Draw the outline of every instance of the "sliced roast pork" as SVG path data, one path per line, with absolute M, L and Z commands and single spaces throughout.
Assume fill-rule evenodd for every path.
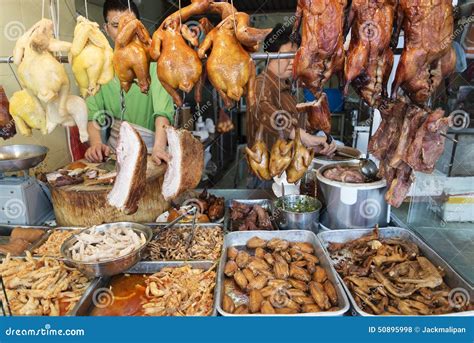
M 117 157 L 117 175 L 112 189 L 107 197 L 109 204 L 119 209 L 127 214 L 134 214 L 138 209 L 138 202 L 144 193 L 146 182 L 147 149 L 145 144 L 136 130 L 128 122 L 122 122 L 119 133 L 119 140 L 116 151 Z
M 169 153 L 171 157 L 164 179 L 162 189 L 162 194 L 166 200 L 175 198 L 184 191 L 195 188 L 199 183 L 201 179 L 203 169 L 204 159 L 203 147 L 199 140 L 192 136 L 188 130 L 176 129 L 169 126 L 166 130 L 169 149 Z

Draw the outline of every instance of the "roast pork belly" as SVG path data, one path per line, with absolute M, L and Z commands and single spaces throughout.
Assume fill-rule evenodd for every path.
M 145 144 L 136 130 L 128 122 L 123 122 L 120 127 L 119 136 L 119 140 L 116 151 L 117 157 L 117 174 L 114 185 L 107 198 L 110 205 L 115 207 L 127 214 L 134 214 L 138 209 L 138 202 L 145 191 L 147 159 L 147 149 Z
M 199 140 L 192 136 L 188 130 L 176 129 L 169 126 L 166 130 L 169 149 L 171 159 L 164 177 L 162 189 L 162 194 L 166 200 L 173 199 L 184 191 L 195 188 L 200 182 L 202 174 L 204 161 L 203 152 L 203 147 Z

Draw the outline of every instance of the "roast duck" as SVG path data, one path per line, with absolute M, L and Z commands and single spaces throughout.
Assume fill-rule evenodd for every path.
M 75 78 L 79 86 L 80 92 L 83 98 L 89 95 L 95 95 L 102 85 L 106 84 L 112 80 L 114 76 L 114 72 L 112 63 L 113 55 L 113 51 L 107 39 L 100 29 L 99 25 L 79 15 L 74 32 L 74 37 L 69 55 L 69 58 Z
M 150 56 L 149 51 L 151 47 L 151 38 L 145 26 L 130 12 L 126 12 L 120 16 L 118 28 L 118 34 L 116 39 L 113 57 L 113 64 L 115 72 L 120 82 L 121 87 L 126 93 L 136 81 L 142 93 L 148 93 L 151 80 L 149 72 Z
M 331 115 L 327 98 L 326 94 L 322 93 L 318 100 L 315 100 L 311 102 L 301 103 L 297 104 L 296 109 L 297 107 L 298 112 L 307 114 L 307 121 L 309 125 L 309 130 L 321 130 L 330 135 L 331 127 Z
M 208 9 L 210 0 L 194 0 L 191 4 L 170 15 L 153 35 L 152 44 L 150 52 L 152 59 L 157 60 L 157 72 L 159 80 L 168 93 L 172 96 L 175 104 L 180 107 L 183 105 L 183 101 L 177 89 L 189 93 L 201 78 L 202 72 L 202 63 L 193 47 L 199 46 L 198 37 L 182 22 L 188 20 L 192 15 L 204 14 Z M 200 92 L 197 99 L 200 100 Z
M 395 10 L 393 0 L 353 0 L 351 6 L 349 17 L 349 26 L 351 26 L 351 39 L 344 70 L 345 81 L 344 94 L 348 94 L 349 85 L 353 83 L 357 92 L 365 101 L 370 106 L 374 106 L 379 102 L 382 95 L 387 97 L 387 85 L 393 63 L 393 53 L 390 47 L 390 43 L 392 35 Z
M 396 31 L 403 27 L 405 44 L 396 73 L 395 79 L 392 88 L 392 97 L 396 96 L 400 86 L 413 102 L 423 105 L 435 91 L 443 79 L 454 71 L 456 60 L 455 52 L 451 44 L 453 37 L 453 13 L 452 2 L 448 0 L 400 0 L 398 13 Z
M 248 164 L 253 173 L 261 180 L 271 180 L 272 178 L 270 174 L 269 167 L 269 155 L 268 148 L 266 144 L 262 139 L 263 133 L 263 125 L 260 126 L 256 135 L 255 142 L 251 148 L 247 147 L 245 148 L 247 157 Z
M 16 134 L 16 130 L 15 123 L 9 111 L 9 102 L 4 90 L 3 86 L 0 86 L 0 137 L 5 140 L 12 137 Z

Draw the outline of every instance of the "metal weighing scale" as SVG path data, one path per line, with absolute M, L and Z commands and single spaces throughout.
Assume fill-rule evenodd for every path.
M 43 161 L 48 151 L 47 147 L 35 145 L 10 145 L 0 147 L 0 223 L 12 225 L 43 225 L 45 221 L 53 218 L 53 210 L 49 195 L 49 191 L 46 186 L 42 185 L 36 178 L 29 176 L 29 169 L 34 167 Z M 23 171 L 23 176 L 5 176 L 5 172 L 18 172 Z

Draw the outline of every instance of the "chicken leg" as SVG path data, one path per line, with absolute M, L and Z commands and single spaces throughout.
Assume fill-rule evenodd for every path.
M 268 149 L 266 143 L 262 140 L 263 130 L 263 125 L 260 125 L 259 129 L 257 133 L 255 141 L 251 149 L 247 147 L 245 148 L 247 156 L 247 160 L 250 168 L 257 177 L 262 180 L 271 180 L 272 178 L 269 171 L 269 156 Z
M 287 179 L 289 183 L 295 183 L 299 181 L 304 175 L 311 163 L 313 159 L 314 155 L 314 150 L 310 150 L 306 148 L 303 144 L 301 140 L 300 134 L 300 130 L 297 126 L 295 131 L 294 147 L 294 151 L 293 158 L 289 166 L 286 170 L 287 175 Z
M 288 141 L 283 137 L 284 135 L 283 131 L 279 131 L 279 137 L 272 147 L 270 155 L 269 169 L 271 177 L 280 176 L 288 168 L 290 164 L 293 159 L 294 151 L 293 149 L 294 145 L 294 141 Z

